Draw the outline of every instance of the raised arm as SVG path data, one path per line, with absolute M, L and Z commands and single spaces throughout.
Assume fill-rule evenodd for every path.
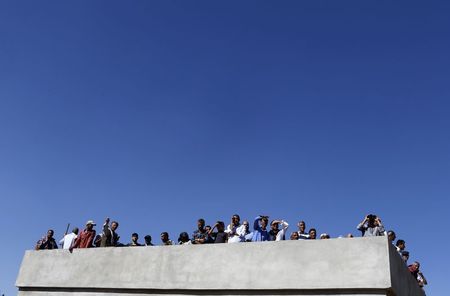
M 260 231 L 261 229 L 260 225 L 259 223 L 262 217 L 261 216 L 257 216 L 254 221 L 254 230 Z

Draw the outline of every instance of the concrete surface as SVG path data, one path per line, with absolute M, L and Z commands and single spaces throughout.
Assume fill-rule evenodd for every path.
M 71 253 L 66 250 L 38 251 L 26 251 L 16 283 L 21 296 L 63 295 L 71 296 L 112 295 L 299 295 L 398 295 L 424 296 L 423 292 L 414 281 L 406 269 L 397 253 L 384 237 L 364 238 L 316 240 L 231 244 L 118 248 L 80 249 Z

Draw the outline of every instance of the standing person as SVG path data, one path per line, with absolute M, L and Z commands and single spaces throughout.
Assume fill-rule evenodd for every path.
M 54 249 L 58 249 L 57 243 L 56 242 L 54 238 L 53 239 L 54 231 L 51 229 L 50 228 L 47 232 L 46 236 L 43 237 L 36 243 L 35 250 L 41 250 L 48 249 L 46 250 Z
M 96 231 L 93 229 L 96 224 L 91 220 L 90 220 L 86 222 L 86 227 L 77 237 L 77 238 L 74 243 L 69 249 L 71 251 L 75 248 L 89 248 L 93 247 L 93 241 L 96 235 Z
M 407 263 L 407 262 L 409 259 L 409 252 L 404 250 L 405 251 L 401 251 L 400 254 L 402 258 L 402 259 L 405 263 L 406 265 Z
M 254 229 L 252 241 L 254 242 L 259 241 L 268 241 L 269 239 L 269 234 L 267 230 L 268 220 L 269 216 L 260 215 L 255 218 L 254 223 Z
M 173 245 L 173 242 L 169 239 L 169 235 L 168 232 L 163 232 L 162 231 L 161 236 L 162 245 L 166 246 L 171 245 Z
M 77 227 L 73 228 L 73 229 L 71 233 L 65 235 L 59 242 L 63 249 L 70 249 L 70 248 L 76 239 L 78 234 L 79 230 Z
M 106 218 L 103 226 L 103 230 L 101 242 L 100 247 L 113 247 L 117 246 L 119 238 L 120 238 L 116 232 L 117 229 L 119 225 L 119 223 L 115 221 L 111 221 L 111 225 L 109 225 L 110 219 Z
M 131 237 L 131 242 L 126 245 L 128 246 L 142 246 L 138 241 L 139 237 L 137 233 L 133 233 Z
M 298 231 L 298 235 L 299 239 L 308 239 L 310 234 L 306 233 L 306 223 L 302 220 L 303 221 L 299 221 L 297 225 L 299 230 Z
M 215 243 L 226 243 L 228 239 L 228 235 L 225 231 L 225 225 L 223 221 L 217 221 L 215 225 L 209 230 L 208 234 L 212 239 L 214 244 Z M 213 232 L 215 228 L 216 230 L 217 228 L 217 232 Z
M 408 266 L 408 268 L 412 275 L 414 276 L 418 283 L 421 288 L 428 284 L 426 279 L 423 274 L 420 270 L 420 263 L 417 261 L 414 262 Z
M 406 246 L 406 244 L 404 240 L 400 239 L 398 241 L 397 239 L 396 246 L 397 251 L 401 256 L 401 252 L 405 250 Z
M 228 243 L 242 242 L 241 237 L 239 231 L 239 230 L 243 231 L 242 230 L 240 222 L 240 216 L 237 214 L 236 214 L 232 216 L 230 224 L 228 225 L 226 230 L 224 231 L 227 233 L 228 237 Z
M 192 237 L 192 243 L 195 244 L 203 244 L 207 243 L 208 234 L 206 229 L 205 228 L 205 221 L 203 218 L 199 218 L 197 222 L 197 230 L 194 231 Z
M 146 235 L 144 238 L 145 246 L 154 246 L 153 242 L 152 244 L 152 239 L 151 235 Z
M 269 240 L 272 241 L 278 241 L 285 240 L 285 234 L 289 225 L 288 223 L 283 220 L 273 220 L 271 223 L 271 229 L 269 232 Z M 282 229 L 279 229 L 279 225 L 281 224 L 282 225 Z
M 308 239 L 310 239 L 315 240 L 317 235 L 317 232 L 315 228 L 311 228 L 308 233 L 309 237 Z
M 242 227 L 241 237 L 241 241 L 244 242 L 251 242 L 253 237 L 253 232 L 250 232 L 250 228 L 249 223 L 247 220 L 244 220 L 241 227 Z
M 363 237 L 376 236 L 383 236 L 385 231 L 380 218 L 375 215 L 371 214 L 370 214 L 366 216 L 362 222 L 358 224 L 357 229 L 361 231 Z
M 396 235 L 394 231 L 393 230 L 389 230 L 387 233 L 388 241 L 392 243 L 393 244 L 396 238 Z

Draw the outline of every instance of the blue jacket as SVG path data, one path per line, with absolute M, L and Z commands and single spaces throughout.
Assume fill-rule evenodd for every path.
M 257 216 L 254 221 L 254 229 L 252 241 L 268 241 L 269 239 L 269 234 L 267 230 L 262 230 L 259 221 L 260 223 L 261 217 Z

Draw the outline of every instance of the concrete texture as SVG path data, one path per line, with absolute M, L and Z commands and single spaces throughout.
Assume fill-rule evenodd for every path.
M 39 251 L 26 251 L 16 284 L 19 288 L 19 295 L 26 296 L 57 295 L 85 296 L 98 295 L 247 295 L 377 295 L 399 295 L 424 296 L 423 292 L 414 281 L 393 248 L 384 237 L 370 238 L 337 239 L 310 241 L 291 241 L 233 244 L 120 248 L 107 248 L 75 250 L 71 253 L 65 250 Z

